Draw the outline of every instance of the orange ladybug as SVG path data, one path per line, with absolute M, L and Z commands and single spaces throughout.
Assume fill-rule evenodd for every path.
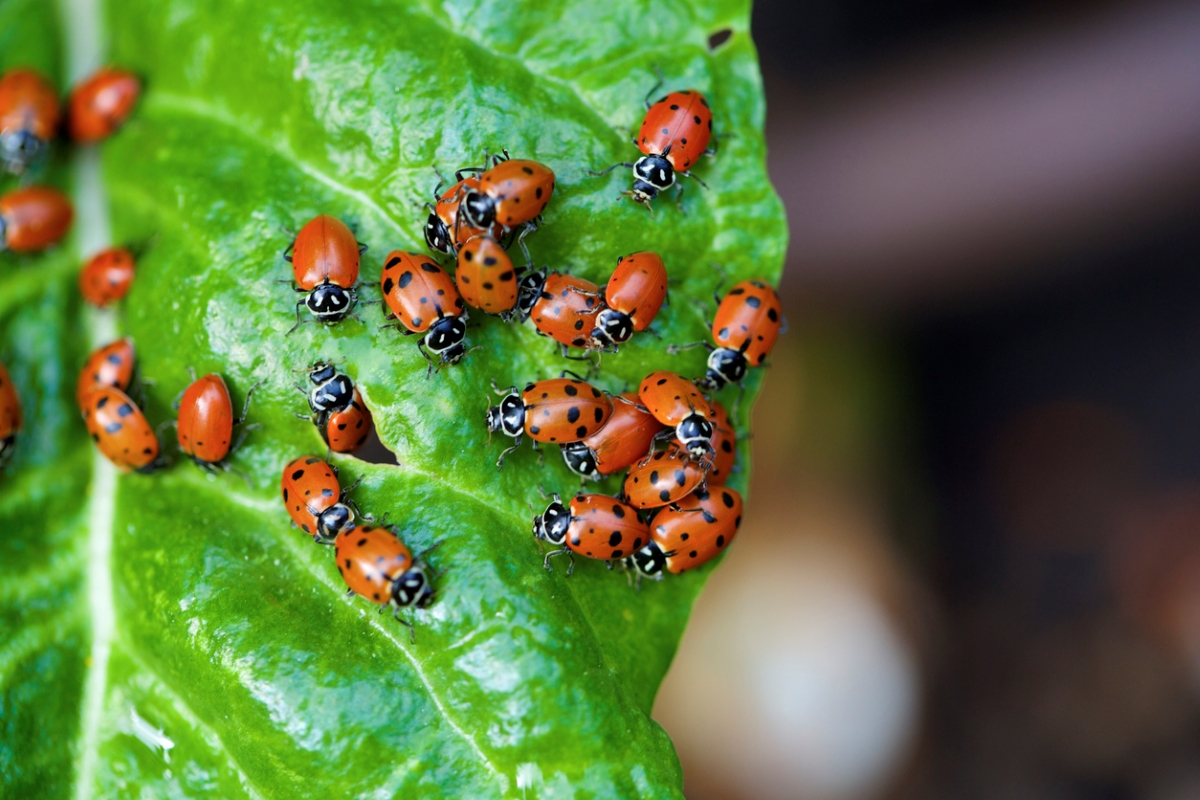
M 131 72 L 111 67 L 105 67 L 98 70 L 72 90 L 69 100 L 68 127 L 71 138 L 78 142 L 85 143 L 95 142 L 107 138 L 123 125 L 137 101 L 141 90 L 140 80 Z
M 344 529 L 336 539 L 336 563 L 351 595 L 358 594 L 381 606 L 380 611 L 390 605 L 393 609 L 393 616 L 411 630 L 413 625 L 399 616 L 400 610 L 410 606 L 424 608 L 432 601 L 434 593 L 421 563 L 415 561 L 410 551 L 391 530 L 381 527 L 367 526 Z
M 632 168 L 634 181 L 632 190 L 621 193 L 650 208 L 650 202 L 662 192 L 676 185 L 677 175 L 689 176 L 705 186 L 690 170 L 700 156 L 711 153 L 708 147 L 712 134 L 712 114 L 705 96 L 696 90 L 673 91 L 651 105 L 649 98 L 661 87 L 663 80 L 660 74 L 658 83 L 650 90 L 644 101 L 646 112 L 639 131 L 633 142 L 644 155 L 635 162 L 621 162 L 593 175 L 604 175 L 619 167 Z
M 764 363 L 785 323 L 778 295 L 770 285 L 763 281 L 755 279 L 740 282 L 733 287 L 720 302 L 712 327 L 714 345 L 708 357 L 706 375 L 697 382 L 705 391 L 718 391 L 728 383 L 740 384 L 750 366 L 758 366 Z M 683 348 L 671 347 L 668 352 L 677 352 Z
M 349 453 L 361 448 L 369 436 L 373 422 L 372 414 L 365 404 L 357 387 L 354 388 L 354 400 L 348 407 L 328 413 L 324 426 L 320 428 L 323 437 L 331 450 L 338 453 Z
M 179 448 L 199 466 L 213 472 L 216 468 L 231 469 L 224 461 L 229 454 L 240 446 L 249 430 L 261 426 L 247 426 L 243 428 L 237 441 L 233 442 L 233 429 L 244 422 L 253 392 L 259 384 L 253 385 L 247 392 L 241 415 L 235 420 L 230 394 L 222 376 L 214 373 L 193 381 L 184 392 L 178 405 L 177 436 Z
M 643 331 L 650 325 L 667 297 L 667 273 L 662 259 L 657 253 L 646 251 L 619 257 L 617 266 L 605 287 L 604 303 L 596 318 L 596 322 L 590 338 L 591 348 L 614 352 L 637 331 Z
M 393 250 L 387 257 L 381 275 L 381 285 L 384 303 L 390 312 L 384 316 L 397 319 L 406 335 L 425 334 L 417 342 L 419 350 L 429 363 L 427 374 L 434 369 L 434 355 L 444 364 L 455 364 L 466 354 L 465 343 L 467 314 L 453 279 L 434 262 L 421 254 Z
M 146 473 L 156 470 L 164 464 L 160 456 L 159 443 L 154 431 L 147 421 L 141 409 L 120 389 L 107 386 L 95 386 L 86 395 L 82 409 L 88 431 L 100 452 L 121 469 Z
M 626 468 L 648 455 L 657 436 L 665 427 L 642 406 L 637 393 L 629 392 L 613 398 L 613 414 L 600 430 L 581 441 L 560 445 L 560 451 L 569 469 L 587 479 L 597 480 Z
M 109 386 L 124 391 L 128 390 L 133 378 L 135 363 L 134 347 L 131 339 L 123 338 L 93 351 L 80 371 L 77 382 L 76 399 L 81 411 L 88 393 L 96 386 Z
M 506 232 L 522 225 L 536 229 L 537 220 L 549 201 L 555 187 L 555 174 L 551 169 L 535 161 L 509 158 L 506 151 L 503 156 L 496 156 L 494 166 L 480 174 L 476 188 L 466 187 L 456 222 L 460 228 L 464 225 L 479 229 L 488 229 L 498 224 Z
M 565 357 L 569 346 L 584 348 L 588 346 L 601 308 L 599 288 L 593 283 L 581 278 L 560 273 L 550 273 L 544 280 L 530 315 L 538 333 L 558 341 Z
M 19 175 L 43 157 L 58 129 L 61 115 L 57 92 L 44 77 L 32 69 L 17 68 L 7 71 L 0 79 L 0 163 L 8 171 Z
M 674 448 L 670 450 L 656 452 L 630 469 L 624 482 L 623 493 L 629 504 L 641 509 L 654 508 L 676 502 L 690 494 L 704 484 L 705 472 L 696 465 L 682 449 Z
M 285 507 L 295 524 L 321 544 L 332 544 L 339 533 L 353 525 L 355 513 L 346 497 L 359 481 L 344 489 L 340 485 L 336 469 L 317 456 L 306 455 L 293 460 L 284 467 L 281 480 L 282 497 Z
M 737 435 L 724 408 L 717 401 L 710 401 L 711 413 L 709 418 L 714 430 L 712 441 L 714 456 L 706 476 L 707 483 L 711 485 L 722 485 L 729 479 L 736 461 L 737 453 L 736 449 Z
M 445 192 L 440 192 L 441 184 L 434 190 L 435 204 L 431 207 L 424 231 L 427 245 L 434 251 L 454 255 L 457 247 L 475 237 L 489 234 L 498 239 L 504 234 L 503 227 L 495 223 L 489 230 L 459 224 L 457 220 L 458 210 L 462 200 L 468 192 L 478 189 L 480 184 L 478 176 L 463 176 L 461 172 L 456 174 L 457 183 Z
M 676 436 L 694 460 L 710 460 L 713 454 L 711 442 L 713 434 L 710 405 L 693 382 L 669 371 L 656 371 L 647 376 L 639 386 L 639 400 L 663 425 L 675 427 Z
M 16 252 L 30 252 L 44 249 L 59 242 L 67 232 L 73 219 L 73 208 L 69 199 L 57 189 L 39 186 L 32 186 L 11 191 L 0 196 L 0 251 L 6 248 Z
M 597 494 L 578 494 L 565 506 L 557 492 L 544 512 L 533 519 L 533 534 L 536 539 L 562 548 L 546 554 L 543 562 L 546 569 L 551 570 L 550 558 L 565 554 L 569 556 L 568 577 L 573 571 L 575 554 L 606 561 L 618 561 L 641 549 L 650 540 L 648 528 L 639 518 L 635 509 L 610 496 Z
M 23 422 L 21 404 L 14 385 L 5 366 L 0 363 L 0 468 L 4 467 L 10 459 L 15 449 L 17 435 L 22 428 Z
M 480 236 L 468 241 L 460 247 L 457 255 L 456 282 L 458 290 L 466 304 L 492 314 L 498 314 L 506 317 L 516 305 L 518 296 L 517 272 L 509 256 L 496 240 L 488 236 Z
M 85 300 L 98 308 L 103 308 L 124 298 L 131 286 L 134 278 L 135 266 L 134 256 L 129 249 L 122 247 L 113 247 L 98 252 L 87 261 L 79 275 L 79 286 Z
M 514 386 L 504 391 L 494 390 L 503 397 L 499 404 L 488 409 L 486 419 L 489 431 L 499 431 L 515 439 L 514 444 L 502 452 L 497 462 L 497 467 L 502 467 L 505 456 L 520 446 L 523 435 L 528 434 L 535 442 L 566 443 L 580 441 L 600 430 L 613 413 L 613 403 L 607 394 L 583 380 L 561 377 L 528 384 L 521 393 Z
M 626 559 L 625 565 L 638 571 L 639 577 L 644 576 L 660 580 L 664 571 L 678 574 L 700 566 L 721 553 L 735 537 L 740 526 L 743 506 L 741 495 L 732 488 L 722 486 L 706 490 L 700 490 L 661 512 L 650 523 L 650 543 Z
M 295 305 L 296 323 L 287 333 L 291 334 L 301 323 L 301 308 L 306 307 L 319 324 L 337 323 L 351 313 L 358 300 L 356 288 L 360 266 L 360 257 L 367 247 L 358 243 L 352 231 L 339 218 L 323 214 L 315 217 L 304 225 L 284 254 L 284 258 L 292 263 L 296 291 L 306 296 Z

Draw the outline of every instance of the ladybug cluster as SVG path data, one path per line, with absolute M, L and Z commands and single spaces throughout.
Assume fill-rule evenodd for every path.
M 705 374 L 692 379 L 662 369 L 646 375 L 636 390 L 613 395 L 592 383 L 603 354 L 615 352 L 636 333 L 648 330 L 668 299 L 668 270 L 660 254 L 642 250 L 619 258 L 605 286 L 533 263 L 526 239 L 540 229 L 557 182 L 551 167 L 501 152 L 455 172 L 453 186 L 435 186 L 423 229 L 430 255 L 395 249 L 382 258 L 378 285 L 384 326 L 412 337 L 427 363 L 426 377 L 467 358 L 468 308 L 517 326 L 529 322 L 539 335 L 554 339 L 563 356 L 588 363 L 587 377 L 564 371 L 558 377 L 493 391 L 501 398 L 486 414 L 486 428 L 513 440 L 497 457 L 498 469 L 523 440 L 558 445 L 565 464 L 584 484 L 624 474 L 617 495 L 580 492 L 565 502 L 557 493 L 533 522 L 533 536 L 553 548 L 542 561 L 566 554 L 573 572 L 575 555 L 624 566 L 639 579 L 695 569 L 724 550 L 738 532 L 743 498 L 725 484 L 735 467 L 737 436 L 729 415 L 713 395 L 764 363 L 784 325 L 779 298 L 764 280 L 742 281 L 717 300 L 711 341 L 668 346 L 668 353 L 702 345 L 710 350 Z M 313 423 L 328 447 L 325 457 L 302 455 L 284 466 L 281 479 L 282 502 L 294 525 L 332 550 L 350 595 L 361 595 L 412 628 L 399 612 L 428 605 L 434 596 L 430 570 L 385 523 L 361 513 L 329 460 L 332 453 L 351 453 L 365 445 L 373 428 L 372 416 L 354 379 L 332 362 L 316 361 L 296 385 L 308 408 L 296 415 Z M 152 472 L 170 461 L 142 408 L 133 341 L 124 338 L 94 351 L 78 374 L 77 399 L 86 427 L 98 450 L 124 471 Z M 358 316 L 363 288 L 358 278 L 366 247 L 338 217 L 319 213 L 293 233 L 281 256 L 291 265 L 290 335 L 304 324 L 331 325 Z M 600 176 L 622 166 L 632 170 L 633 188 L 621 193 L 646 206 L 669 188 L 682 195 L 678 175 L 698 179 L 691 171 L 712 142 L 712 114 L 705 96 L 694 90 L 672 92 L 651 104 L 661 74 L 634 142 L 642 157 L 589 174 Z M 221 374 L 193 377 L 175 401 L 177 449 L 206 471 L 230 470 L 229 458 L 256 426 L 244 424 L 256 385 L 246 387 L 239 412 Z M 29 70 L 13 70 L 0 81 L 0 158 L 7 169 L 22 176 L 40 163 L 59 124 L 58 100 L 45 81 Z M 41 249 L 61 239 L 70 222 L 72 208 L 57 190 L 31 186 L 0 197 L 0 243 L 15 251 Z M 139 83 L 130 74 L 108 68 L 78 88 L 71 98 L 68 127 L 76 141 L 95 141 L 117 130 L 137 98 Z M 91 256 L 78 277 L 84 299 L 101 309 L 120 301 L 130 290 L 141 245 L 112 248 Z M 21 422 L 20 403 L 6 372 L 0 367 L 0 460 L 11 454 Z M 517 266 L 509 254 L 516 246 L 525 263 Z M 438 259 L 453 260 L 452 274 Z

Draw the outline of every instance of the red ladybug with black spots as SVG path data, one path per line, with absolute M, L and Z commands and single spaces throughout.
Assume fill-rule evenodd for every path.
M 427 375 L 433 373 L 435 356 L 440 364 L 456 364 L 466 355 L 466 323 L 468 316 L 462 299 L 452 278 L 426 255 L 394 250 L 386 258 L 381 274 L 381 286 L 387 317 L 395 319 L 406 335 L 423 334 L 416 344 L 428 363 Z
M 699 567 L 724 551 L 737 534 L 741 522 L 743 503 L 740 494 L 732 488 L 722 486 L 698 491 L 674 505 L 659 512 L 650 523 L 650 543 L 626 559 L 625 566 L 637 570 L 638 575 L 660 580 L 665 571 L 677 574 Z
M 617 266 L 605 287 L 603 306 L 597 315 L 589 344 L 591 348 L 614 353 L 621 344 L 629 340 L 635 331 L 643 331 L 651 324 L 667 297 L 667 273 L 662 259 L 657 253 L 646 251 L 619 257 Z
M 639 399 L 655 418 L 666 426 L 674 428 L 676 437 L 693 460 L 710 462 L 713 454 L 712 444 L 713 428 L 710 419 L 711 407 L 694 383 L 672 372 L 660 370 L 652 373 L 643 380 L 639 388 Z
M 390 606 L 393 610 L 393 616 L 412 631 L 412 624 L 400 617 L 400 610 L 410 607 L 424 608 L 432 602 L 434 593 L 423 564 L 415 560 L 407 546 L 390 530 L 384 527 L 364 526 L 345 529 L 336 538 L 335 558 L 339 571 L 348 587 L 348 595 L 358 594 L 380 606 L 380 612 Z
M 469 192 L 478 190 L 480 183 L 479 176 L 464 176 L 460 174 L 456 175 L 457 183 L 445 192 L 441 192 L 441 183 L 434 191 L 434 204 L 430 209 L 424 231 L 426 242 L 430 249 L 445 254 L 454 255 L 458 246 L 475 237 L 491 234 L 495 238 L 503 237 L 503 227 L 494 223 L 491 229 L 476 228 L 466 225 L 460 225 L 457 221 L 459 208 L 463 199 Z
M 347 495 L 357 486 L 358 481 L 344 489 L 340 486 L 337 469 L 317 456 L 307 455 L 293 460 L 284 467 L 281 479 L 282 496 L 285 507 L 295 524 L 321 544 L 332 544 L 340 532 L 354 525 L 355 513 L 352 503 L 347 500 Z
M 335 323 L 350 315 L 358 299 L 356 286 L 359 275 L 361 255 L 367 247 L 358 243 L 352 231 L 338 218 L 322 213 L 308 221 L 296 235 L 292 243 L 284 253 L 284 258 L 292 263 L 295 291 L 304 294 L 304 298 L 296 303 L 296 323 L 287 333 L 291 333 L 302 324 L 301 308 L 306 307 L 317 323 L 328 324 Z
M 545 512 L 533 518 L 533 534 L 536 539 L 561 548 L 546 554 L 543 562 L 546 569 L 551 570 L 550 559 L 564 554 L 569 556 L 568 577 L 573 571 L 575 554 L 609 562 L 618 561 L 636 551 L 649 541 L 649 532 L 634 508 L 614 498 L 599 494 L 578 494 L 565 505 L 556 492 Z
M 637 393 L 628 392 L 613 398 L 613 412 L 606 424 L 597 432 L 578 442 L 561 445 L 560 450 L 568 468 L 585 479 L 598 480 L 631 466 L 650 453 L 657 435 L 664 430 L 664 426 L 642 406 Z
M 705 484 L 705 472 L 682 449 L 673 448 L 669 450 L 655 452 L 631 468 L 627 474 L 623 487 L 623 495 L 630 504 L 640 509 L 655 508 L 677 502 Z
M 489 236 L 479 236 L 464 243 L 458 250 L 455 280 L 459 293 L 466 304 L 490 314 L 496 314 L 507 320 L 517 303 L 519 291 L 518 271 L 514 266 L 510 257 L 497 241 Z
M 123 338 L 93 351 L 80 371 L 77 382 L 76 400 L 82 411 L 86 395 L 96 386 L 110 386 L 124 391 L 128 391 L 133 379 L 135 364 L 134 342 L 128 338 Z
M 547 336 L 559 343 L 565 357 L 569 347 L 588 348 L 601 308 L 599 288 L 593 283 L 582 278 L 561 273 L 554 272 L 547 275 L 539 288 L 537 299 L 532 305 L 530 316 L 539 335 Z
M 126 247 L 113 247 L 100 251 L 91 257 L 80 272 L 79 283 L 81 293 L 87 302 L 99 308 L 104 308 L 124 298 L 131 287 L 135 271 L 135 259 L 133 253 Z
M 133 109 L 140 94 L 141 83 L 138 77 L 131 72 L 111 67 L 102 67 L 73 89 L 69 98 L 68 129 L 73 140 L 86 143 L 98 141 L 108 137 L 122 126 Z
M 607 422 L 613 411 L 613 402 L 605 392 L 580 379 L 561 377 L 527 384 L 521 393 L 514 386 L 502 391 L 492 388 L 502 399 L 498 405 L 488 409 L 486 417 L 487 426 L 490 432 L 499 431 L 514 439 L 514 444 L 502 452 L 497 462 L 497 467 L 502 467 L 505 457 L 520 446 L 525 434 L 536 442 L 561 443 L 577 442 L 595 433 Z
M 159 442 L 141 409 L 120 389 L 107 386 L 96 386 L 91 389 L 85 398 L 82 408 L 84 418 L 89 434 L 102 454 L 122 470 L 149 473 L 165 465 L 165 461 L 160 456 Z
M 73 219 L 73 207 L 69 199 L 59 190 L 42 186 L 28 186 L 0 195 L 0 251 L 7 249 L 17 253 L 40 251 L 58 243 L 67 232 Z
M 750 367 L 762 365 L 771 351 L 779 334 L 787 329 L 779 298 L 774 289 L 763 280 L 753 279 L 739 282 L 720 300 L 712 327 L 713 345 L 702 344 L 710 349 L 705 377 L 696 382 L 706 391 L 717 391 L 730 383 L 740 385 Z M 674 353 L 686 348 L 670 347 L 667 352 Z
M 339 453 L 349 453 L 360 449 L 366 442 L 372 429 L 373 421 L 371 413 L 362 398 L 359 389 L 355 387 L 353 400 L 349 406 L 342 410 L 329 413 L 320 431 L 331 451 Z
M 498 224 L 506 232 L 525 225 L 522 235 L 537 228 L 537 221 L 551 198 L 555 185 L 555 174 L 550 168 L 536 161 L 510 158 L 506 150 L 502 156 L 494 156 L 494 165 L 480 174 L 476 188 L 466 187 L 457 218 L 457 225 L 487 230 Z
M 249 431 L 262 426 L 254 425 L 242 427 L 238 439 L 234 442 L 233 429 L 244 424 L 253 392 L 259 384 L 255 384 L 247 391 L 241 415 L 235 418 L 229 390 L 221 375 L 213 373 L 194 381 L 185 390 L 178 404 L 177 437 L 179 448 L 204 470 L 212 472 L 219 468 L 226 470 L 232 469 L 226 461 L 229 455 L 240 447 Z
M 61 114 L 57 92 L 44 77 L 32 69 L 18 68 L 6 71 L 0 79 L 0 165 L 11 173 L 20 174 L 43 158 L 58 130 Z

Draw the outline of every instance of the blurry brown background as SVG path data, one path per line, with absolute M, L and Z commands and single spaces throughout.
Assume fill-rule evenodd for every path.
M 782 289 L 792 329 L 780 342 L 755 421 L 753 497 L 740 538 L 702 597 L 655 712 L 678 745 L 690 800 L 1025 798 L 1040 800 L 1200 799 L 1200 3 L 925 0 L 757 0 L 753 22 L 768 86 L 770 167 L 789 213 L 792 241 Z

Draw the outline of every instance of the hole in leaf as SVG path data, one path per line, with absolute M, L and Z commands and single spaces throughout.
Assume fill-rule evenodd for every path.
M 352 453 L 345 454 L 369 463 L 391 465 L 395 466 L 399 463 L 394 453 L 385 447 L 379 438 L 376 429 L 373 425 L 367 440 L 362 447 Z
M 733 31 L 729 28 L 723 28 L 711 34 L 708 39 L 708 46 L 710 51 L 714 51 L 727 42 L 733 36 Z

